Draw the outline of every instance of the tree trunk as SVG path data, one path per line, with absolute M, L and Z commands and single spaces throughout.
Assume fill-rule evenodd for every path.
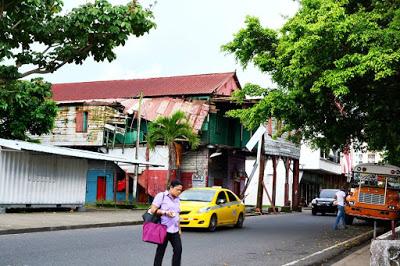
M 168 164 L 167 181 L 167 190 L 170 183 L 171 176 L 172 170 L 174 170 L 176 167 L 176 156 L 175 147 L 174 143 L 170 143 L 169 145 L 168 143 L 168 148 L 169 160 Z

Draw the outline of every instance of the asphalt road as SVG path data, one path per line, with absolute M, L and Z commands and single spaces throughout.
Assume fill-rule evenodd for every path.
M 182 236 L 183 246 L 183 256 L 182 265 L 281 265 L 303 257 L 370 230 L 370 226 L 362 223 L 345 230 L 334 231 L 332 227 L 335 216 L 312 216 L 309 211 L 300 213 L 247 217 L 244 228 L 240 229 L 228 228 L 222 228 L 213 233 L 201 231 L 184 231 Z M 156 246 L 141 241 L 141 226 L 125 226 L 121 227 L 88 229 L 9 235 L 0 235 L 0 265 L 113 265 L 152 265 Z M 169 244 L 164 260 L 164 265 L 170 265 L 172 250 Z

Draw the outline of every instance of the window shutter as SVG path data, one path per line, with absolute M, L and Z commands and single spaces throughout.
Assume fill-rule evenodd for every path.
M 76 132 L 83 132 L 83 112 L 77 112 L 76 115 Z

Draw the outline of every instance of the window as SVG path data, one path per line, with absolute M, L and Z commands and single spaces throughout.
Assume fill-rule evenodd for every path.
M 238 200 L 234 194 L 229 191 L 227 191 L 228 197 L 230 202 L 238 201 Z
M 76 117 L 76 132 L 87 132 L 88 126 L 88 112 L 78 111 L 77 110 Z
M 220 191 L 217 197 L 217 202 L 221 199 L 223 199 L 225 204 L 227 201 L 227 199 L 225 194 L 222 190 L 221 193 Z
M 368 154 L 368 163 L 374 163 L 375 161 L 375 154 Z
M 358 163 L 362 163 L 363 161 L 363 154 L 359 153 L 361 154 L 358 154 Z
M 211 191 L 193 190 L 186 190 L 179 197 L 181 201 L 192 201 L 209 202 L 212 200 L 215 194 L 215 191 Z
M 222 126 L 223 128 L 222 121 L 223 123 L 223 119 L 224 118 L 220 117 L 217 113 L 215 123 L 216 123 L 215 130 L 216 133 L 221 133 L 222 131 Z

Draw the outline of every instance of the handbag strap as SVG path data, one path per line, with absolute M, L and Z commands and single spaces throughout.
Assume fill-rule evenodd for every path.
M 159 207 L 156 209 L 155 213 L 157 213 L 157 212 L 161 207 L 163 203 L 165 194 L 163 193 L 165 192 L 162 192 L 163 194 L 162 200 Z

